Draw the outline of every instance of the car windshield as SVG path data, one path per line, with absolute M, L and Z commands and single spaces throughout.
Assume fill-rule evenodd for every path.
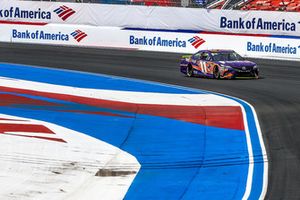
M 210 54 L 212 55 L 214 61 L 232 61 L 243 60 L 243 57 L 238 54 L 235 52 L 215 52 Z

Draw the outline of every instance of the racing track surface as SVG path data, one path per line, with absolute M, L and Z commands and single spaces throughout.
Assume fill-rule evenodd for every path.
M 51 67 L 114 75 L 160 82 L 213 91 L 237 97 L 247 101 L 253 105 L 257 112 L 264 138 L 265 144 L 267 149 L 269 162 L 269 181 L 266 199 L 300 199 L 300 97 L 300 62 L 250 59 L 257 62 L 260 66 L 262 78 L 258 80 L 217 80 L 193 78 L 188 78 L 179 73 L 178 63 L 180 58 L 180 54 L 128 51 L 130 50 L 96 49 L 63 47 L 0 43 L 0 62 L 18 63 Z

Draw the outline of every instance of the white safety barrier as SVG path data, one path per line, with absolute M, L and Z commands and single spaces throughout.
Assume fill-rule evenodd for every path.
M 300 50 L 299 39 L 240 35 L 217 34 L 211 33 L 191 33 L 173 32 L 153 31 L 131 30 L 125 30 L 121 28 L 113 27 L 103 27 L 76 25 L 49 24 L 44 26 L 22 25 L 14 25 L 2 24 L 0 27 L 0 41 L 18 43 L 33 43 L 40 44 L 63 45 L 97 47 L 128 48 L 140 50 L 187 53 L 193 53 L 201 49 L 233 49 L 244 56 L 253 57 L 257 57 L 300 60 Z
M 0 2 L 0 41 L 59 45 L 66 45 L 96 47 L 131 48 L 141 50 L 187 53 L 193 53 L 201 49 L 233 49 L 243 56 L 300 60 L 300 23 L 299 19 L 300 13 L 268 12 L 251 12 L 226 10 L 216 10 L 177 8 L 113 5 L 62 3 L 4 0 Z
M 219 32 L 249 33 L 262 34 L 285 35 L 300 35 L 300 13 L 284 12 L 256 11 L 216 10 L 189 8 L 161 7 L 134 6 L 130 5 L 114 5 L 92 4 L 82 4 L 59 2 L 46 2 L 6 0 L 0 0 L 0 20 L 54 23 L 101 26 L 128 27 L 154 29 L 172 29 L 199 30 Z

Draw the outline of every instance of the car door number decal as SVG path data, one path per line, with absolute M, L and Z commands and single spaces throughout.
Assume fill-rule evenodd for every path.
M 200 61 L 199 64 L 200 67 L 202 72 L 205 73 L 207 73 L 208 72 L 207 67 L 206 63 L 207 64 L 205 61 Z

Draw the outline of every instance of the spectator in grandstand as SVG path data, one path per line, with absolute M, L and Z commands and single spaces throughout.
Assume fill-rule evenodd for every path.
M 204 6 L 208 3 L 207 2 L 206 0 L 193 0 L 195 6 L 202 7 L 206 7 Z
M 281 0 L 281 7 L 280 5 L 279 10 L 284 11 L 286 11 L 287 5 L 288 7 L 288 2 L 286 2 L 283 0 Z

